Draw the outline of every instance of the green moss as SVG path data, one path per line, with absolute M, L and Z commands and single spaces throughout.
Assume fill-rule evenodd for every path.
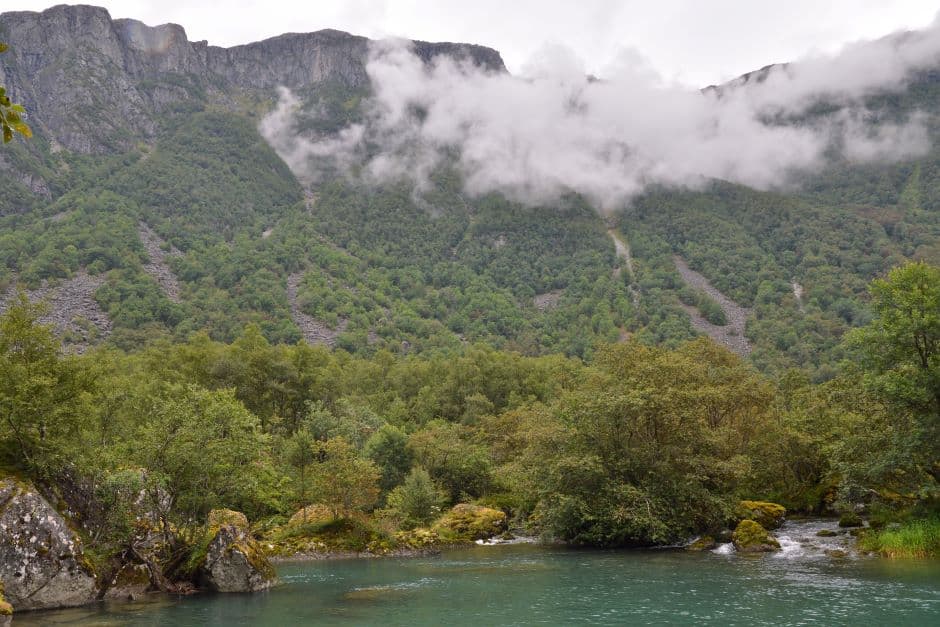
M 380 553 L 389 551 L 396 547 L 396 541 L 383 529 L 364 517 L 322 520 L 305 524 L 288 524 L 270 537 L 269 542 L 273 548 L 268 548 L 269 552 L 276 555 L 288 555 L 302 553 L 346 552 L 372 552 L 376 548 Z
M 217 530 L 225 525 L 231 525 L 239 529 L 248 530 L 249 527 L 247 518 L 243 513 L 227 509 L 214 509 L 209 513 L 208 520 L 208 526 L 210 530 Z
M 780 546 L 778 541 L 769 534 L 765 528 L 755 521 L 747 519 L 740 521 L 733 534 L 733 542 L 736 549 L 740 552 L 765 552 L 779 550 Z
M 749 519 L 757 522 L 766 529 L 775 529 L 782 525 L 784 517 L 786 514 L 786 508 L 781 505 L 775 503 L 760 501 L 740 500 L 736 513 L 739 520 Z

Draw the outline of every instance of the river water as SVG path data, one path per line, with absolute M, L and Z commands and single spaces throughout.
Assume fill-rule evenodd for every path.
M 713 552 L 689 553 L 679 550 L 608 551 L 567 549 L 535 545 L 485 546 L 449 551 L 435 557 L 329 561 L 282 564 L 278 569 L 283 585 L 258 595 L 206 595 L 123 604 L 109 603 L 88 608 L 18 616 L 15 625 L 267 625 L 274 626 L 299 625 L 594 625 L 940 625 L 940 561 L 895 561 L 861 556 L 829 557 L 824 551 L 849 547 L 848 537 L 818 538 L 814 533 L 823 527 L 834 528 L 833 522 L 789 523 L 777 533 L 784 550 L 773 555 L 737 555 L 724 546 Z

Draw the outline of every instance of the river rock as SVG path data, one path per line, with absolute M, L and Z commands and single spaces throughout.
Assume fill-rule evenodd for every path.
M 258 542 L 250 536 L 247 518 L 244 514 L 230 510 L 213 510 L 209 516 L 207 536 L 208 542 L 199 569 L 200 584 L 216 592 L 254 592 L 269 588 L 277 582 L 276 574 Z
M 822 529 L 816 532 L 816 536 L 821 537 L 834 537 L 840 535 L 836 531 L 828 529 Z
M 765 528 L 755 521 L 746 519 L 741 521 L 738 525 L 733 534 L 733 543 L 736 550 L 741 553 L 748 553 L 771 552 L 776 551 L 780 549 L 780 544 Z
M 485 539 L 500 535 L 507 529 L 508 519 L 504 511 L 482 506 L 467 504 L 458 504 L 440 518 L 435 524 L 432 529 L 443 537 L 461 541 L 471 541 L 479 539 Z
M 786 508 L 781 505 L 770 502 L 743 500 L 739 502 L 737 510 L 737 517 L 739 521 L 747 519 L 752 520 L 758 523 L 766 529 L 777 529 L 782 525 L 786 514 Z
M 83 556 L 80 539 L 68 526 L 63 518 L 31 485 L 8 478 L 0 482 L 0 579 L 3 583 L 6 599 L 16 611 L 78 606 L 95 600 L 97 593 L 96 577 L 89 563 Z

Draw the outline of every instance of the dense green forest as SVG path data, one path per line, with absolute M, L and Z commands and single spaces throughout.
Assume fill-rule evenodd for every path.
M 184 342 L 159 341 L 132 353 L 103 345 L 82 356 L 63 354 L 50 328 L 36 323 L 40 310 L 21 296 L 0 320 L 0 451 L 5 470 L 57 488 L 104 562 L 133 542 L 139 493 L 158 506 L 160 525 L 177 530 L 200 529 L 209 510 L 223 506 L 244 511 L 262 532 L 283 527 L 296 510 L 316 502 L 333 514 L 305 531 L 315 533 L 341 519 L 354 522 L 353 546 L 393 546 L 409 537 L 394 532 L 430 524 L 446 506 L 467 502 L 504 510 L 521 526 L 568 542 L 605 546 L 667 544 L 726 525 L 741 497 L 770 499 L 802 512 L 852 511 L 862 502 L 875 523 L 932 515 L 940 495 L 940 268 L 912 262 L 871 285 L 872 319 L 848 337 L 840 349 L 852 357 L 831 380 L 817 385 L 796 369 L 775 381 L 705 337 L 666 349 L 630 342 L 600 346 L 589 361 L 558 355 L 532 357 L 475 343 L 436 354 L 400 355 L 381 349 L 368 357 L 301 343 L 269 343 L 257 325 L 249 325 L 232 343 L 221 343 L 200 332 Z
M 418 194 L 410 183 L 370 185 L 335 174 L 302 185 L 257 132 L 258 115 L 272 104 L 252 97 L 232 111 L 207 100 L 183 100 L 177 110 L 159 119 L 156 142 L 136 142 L 131 150 L 92 156 L 63 151 L 42 135 L 8 144 L 6 157 L 21 174 L 0 177 L 0 287 L 9 297 L 15 284 L 29 289 L 62 290 L 78 276 L 94 279 L 93 300 L 107 316 L 108 329 L 79 320 L 64 340 L 79 347 L 99 343 L 130 350 L 160 339 L 182 342 L 198 331 L 228 343 L 254 323 L 269 342 L 321 341 L 357 355 L 453 350 L 477 342 L 533 356 L 555 353 L 591 359 L 596 346 L 629 337 L 648 345 L 674 347 L 696 336 L 688 307 L 720 327 L 730 324 L 720 305 L 679 276 L 677 257 L 747 312 L 742 332 L 753 349 L 747 357 L 764 373 L 777 378 L 791 368 L 803 368 L 816 383 L 832 378 L 843 355 L 840 342 L 845 333 L 871 319 L 865 285 L 908 258 L 940 263 L 940 214 L 934 180 L 940 153 L 892 165 L 848 165 L 835 160 L 829 169 L 801 180 L 801 188 L 764 192 L 718 181 L 701 190 L 652 189 L 606 218 L 575 193 L 550 206 L 527 207 L 498 196 L 468 197 L 456 172 L 443 167 L 434 174 L 432 188 Z M 363 92 L 328 84 L 302 93 L 311 115 L 300 120 L 298 132 L 331 132 L 360 116 Z M 180 289 L 171 295 L 153 272 L 144 232 L 149 229 L 166 255 L 166 269 Z M 903 111 L 932 106 L 933 82 L 927 79 L 890 106 Z M 623 236 L 633 255 L 628 264 L 616 255 L 608 228 Z M 36 192 L 23 182 L 26 175 L 43 181 L 46 189 Z

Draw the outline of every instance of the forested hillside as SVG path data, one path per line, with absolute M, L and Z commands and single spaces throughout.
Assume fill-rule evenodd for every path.
M 150 27 L 89 7 L 58 7 L 40 14 L 4 14 L 1 36 L 12 46 L 0 59 L 5 81 L 27 106 L 36 137 L 6 146 L 0 182 L 0 285 L 8 301 L 19 287 L 53 304 L 49 319 L 76 350 L 101 342 L 133 350 L 161 338 L 182 342 L 197 330 L 229 342 L 253 322 L 271 342 L 294 343 L 302 338 L 360 354 L 452 349 L 477 340 L 532 356 L 556 352 L 589 358 L 597 344 L 634 337 L 644 343 L 672 346 L 705 332 L 770 373 L 806 367 L 816 381 L 830 378 L 842 353 L 837 345 L 845 332 L 870 318 L 864 286 L 905 259 L 940 260 L 940 211 L 936 187 L 937 153 L 888 165 L 839 161 L 785 189 L 766 193 L 718 180 L 701 191 L 653 188 L 605 217 L 574 192 L 555 202 L 533 206 L 511 201 L 498 194 L 468 195 L 457 169 L 437 168 L 431 188 L 418 191 L 407 182 L 367 184 L 338 172 L 300 181 L 257 131 L 260 120 L 275 106 L 277 83 L 290 86 L 301 99 L 297 132 L 326 136 L 360 119 L 369 104 L 364 40 L 333 31 L 281 38 L 228 50 L 188 42 L 179 27 Z M 924 72 L 902 93 L 870 98 L 871 114 L 890 121 L 914 111 L 934 115 L 939 84 L 936 72 Z M 503 72 L 497 52 L 473 46 L 417 44 L 424 59 L 446 53 Z M 99 103 L 86 113 L 98 130 L 91 134 L 67 105 L 75 99 Z M 248 58 L 264 58 L 270 77 L 247 78 Z M 327 59 L 316 72 L 297 70 L 312 53 Z M 136 94 L 125 102 L 113 94 L 117 83 Z M 44 49 L 35 38 L 37 29 L 55 35 Z M 613 236 L 626 243 L 627 255 L 616 253 Z M 71 66 L 50 51 L 66 49 Z M 84 48 L 89 30 L 100 35 Z

